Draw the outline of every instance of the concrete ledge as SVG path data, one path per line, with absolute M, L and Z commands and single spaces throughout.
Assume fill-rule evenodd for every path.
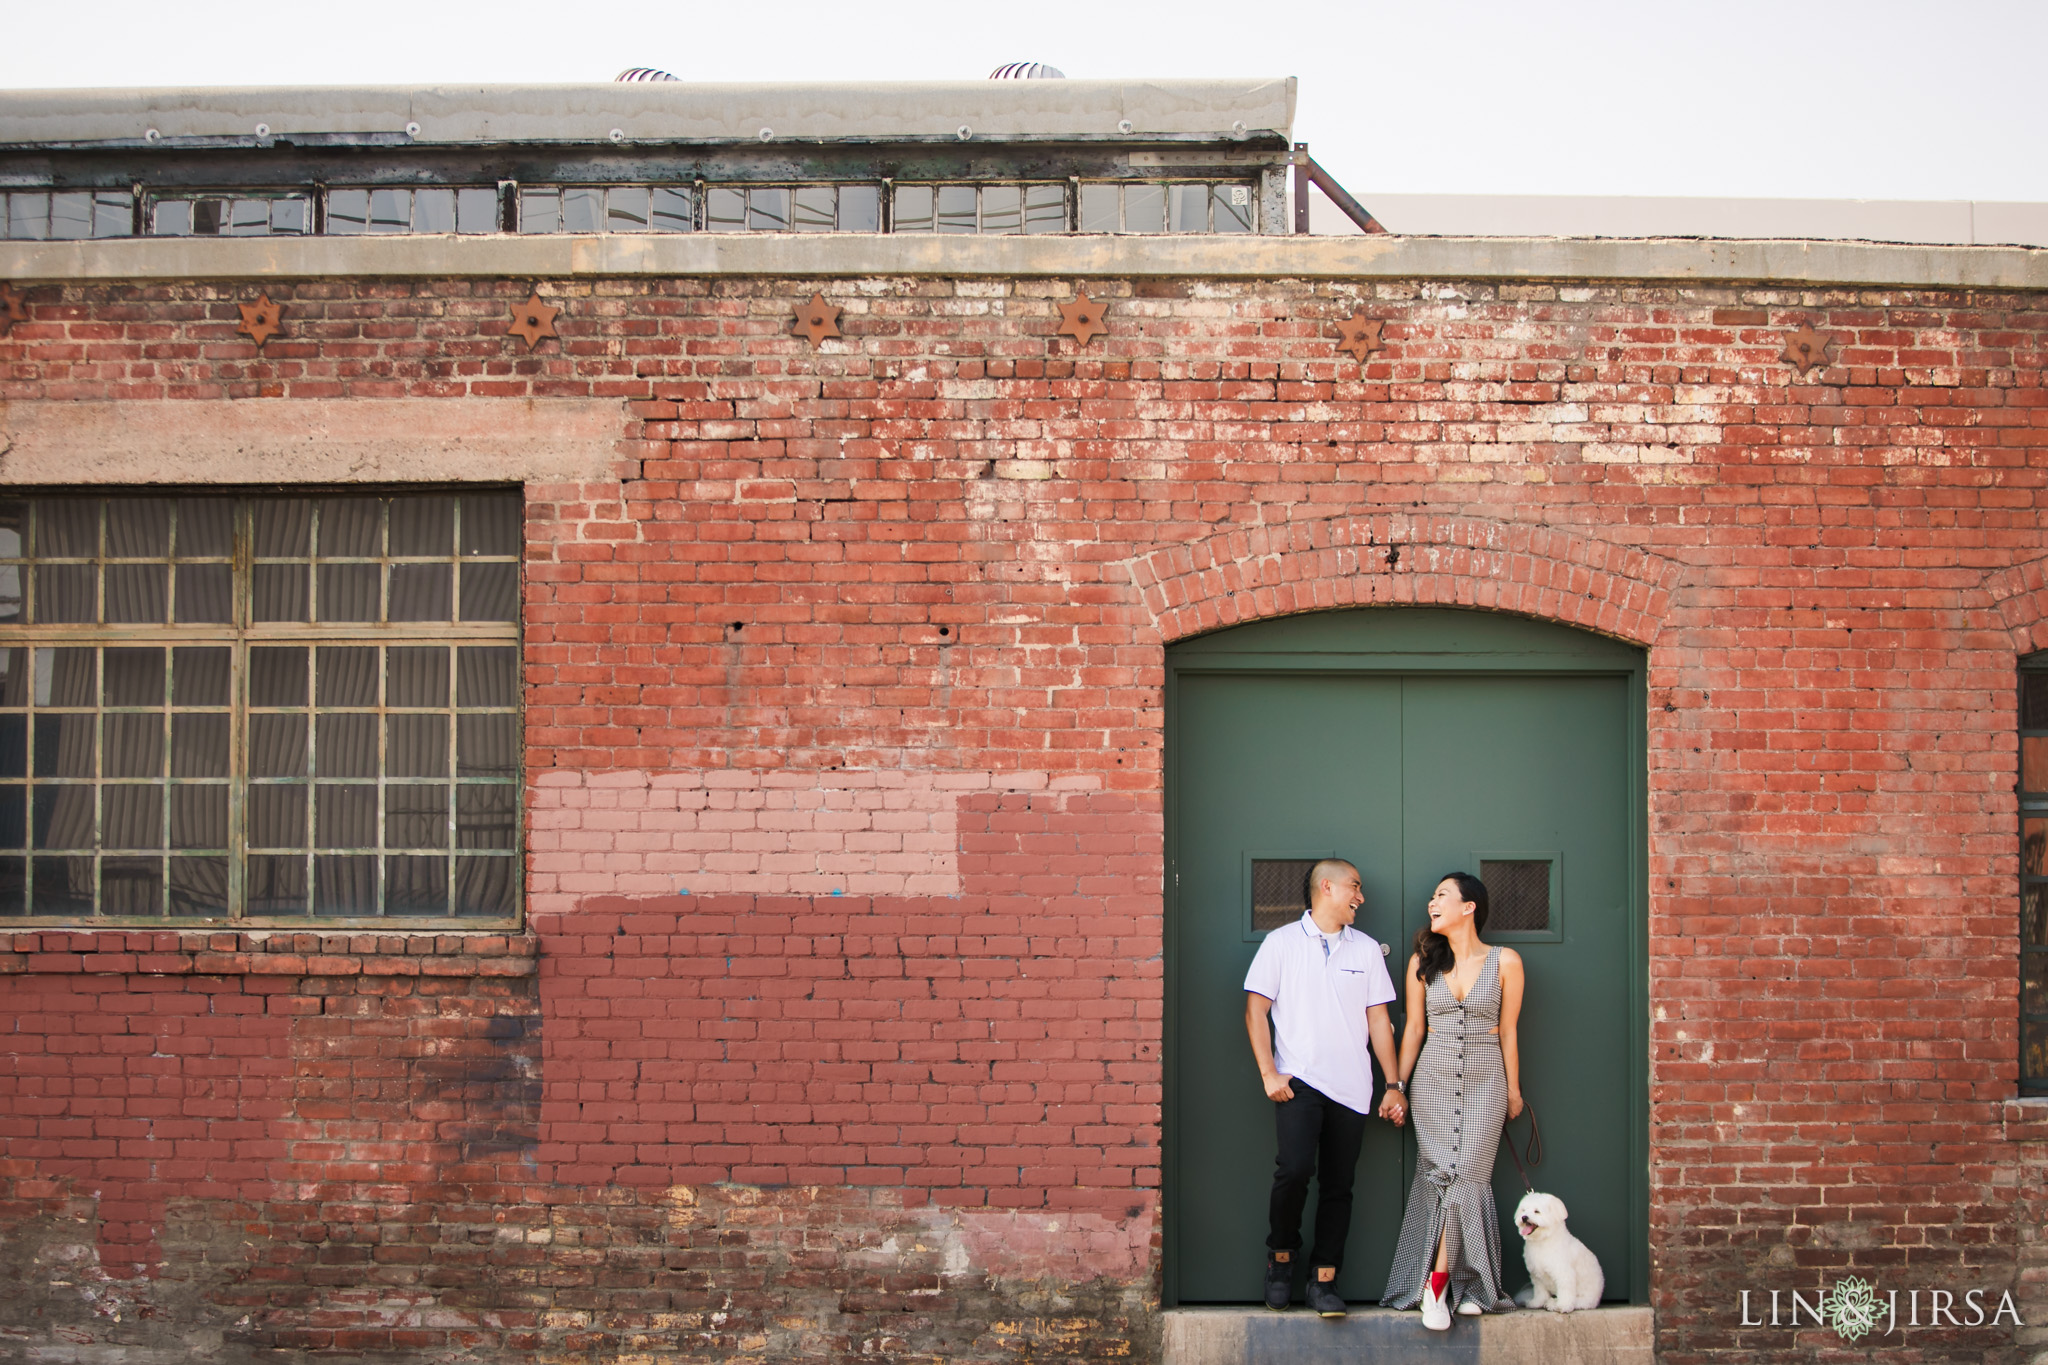
M 16 486 L 486 481 L 491 482 L 599 482 L 617 478 L 618 446 L 629 428 L 625 402 L 617 399 L 286 399 L 0 402 L 0 481 Z
M 727 234 L 586 236 L 432 236 L 185 239 L 160 238 L 0 243 L 0 280 L 48 282 L 359 277 L 520 278 L 765 275 L 813 280 L 867 276 L 1150 277 L 1645 281 L 2018 290 L 2048 288 L 2048 248 L 1911 245 L 1826 241 L 1349 236 L 969 237 L 897 235 Z
M 1419 1365 L 1651 1365 L 1653 1346 L 1653 1311 L 1646 1307 L 1613 1307 L 1571 1314 L 1527 1311 L 1454 1319 L 1451 1330 L 1440 1333 L 1423 1329 L 1419 1313 L 1377 1309 L 1354 1310 L 1346 1319 L 1326 1322 L 1298 1307 L 1283 1314 L 1248 1308 L 1196 1308 L 1167 1310 L 1163 1315 L 1163 1365 L 1374 1365 L 1379 1362 Z

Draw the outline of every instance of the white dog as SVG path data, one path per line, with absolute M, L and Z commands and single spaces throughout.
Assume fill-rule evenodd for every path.
M 1516 1227 L 1524 1239 L 1524 1260 L 1533 1283 L 1515 1298 L 1523 1306 L 1565 1313 L 1598 1307 L 1604 1288 L 1604 1273 L 1596 1255 L 1566 1229 L 1568 1212 L 1564 1203 L 1554 1195 L 1532 1192 L 1524 1196 L 1516 1208 Z

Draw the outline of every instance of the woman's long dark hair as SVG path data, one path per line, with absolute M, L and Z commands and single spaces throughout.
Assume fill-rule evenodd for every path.
M 1453 968 L 1455 957 L 1447 936 L 1433 932 L 1426 924 L 1414 936 L 1414 949 L 1417 959 L 1417 976 L 1426 984 Z M 1461 900 L 1475 905 L 1473 925 L 1476 932 L 1483 933 L 1488 918 L 1489 906 L 1488 892 L 1483 882 L 1474 875 L 1460 871 L 1449 873 L 1439 878 L 1437 885 L 1447 880 L 1456 883 Z

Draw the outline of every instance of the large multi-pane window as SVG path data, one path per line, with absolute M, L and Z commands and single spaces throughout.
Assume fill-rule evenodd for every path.
M 507 919 L 518 913 L 520 743 L 518 614 L 522 511 L 519 493 L 0 497 L 0 914 L 85 922 L 138 919 Z
M 2048 653 L 2027 659 L 2020 674 L 2020 901 L 2019 908 L 2020 988 L 2020 1080 L 2023 1094 L 2048 1094 Z

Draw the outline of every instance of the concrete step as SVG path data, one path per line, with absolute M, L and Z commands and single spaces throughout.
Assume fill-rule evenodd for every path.
M 1652 1309 L 1618 1306 L 1566 1314 L 1531 1309 L 1472 1318 L 1455 1317 L 1448 1332 L 1425 1330 L 1419 1312 L 1355 1307 L 1345 1319 L 1325 1321 L 1298 1305 L 1281 1314 L 1258 1308 L 1183 1308 L 1164 1311 L 1163 1365 L 1374 1365 L 1381 1361 L 1406 1365 L 1652 1365 Z

